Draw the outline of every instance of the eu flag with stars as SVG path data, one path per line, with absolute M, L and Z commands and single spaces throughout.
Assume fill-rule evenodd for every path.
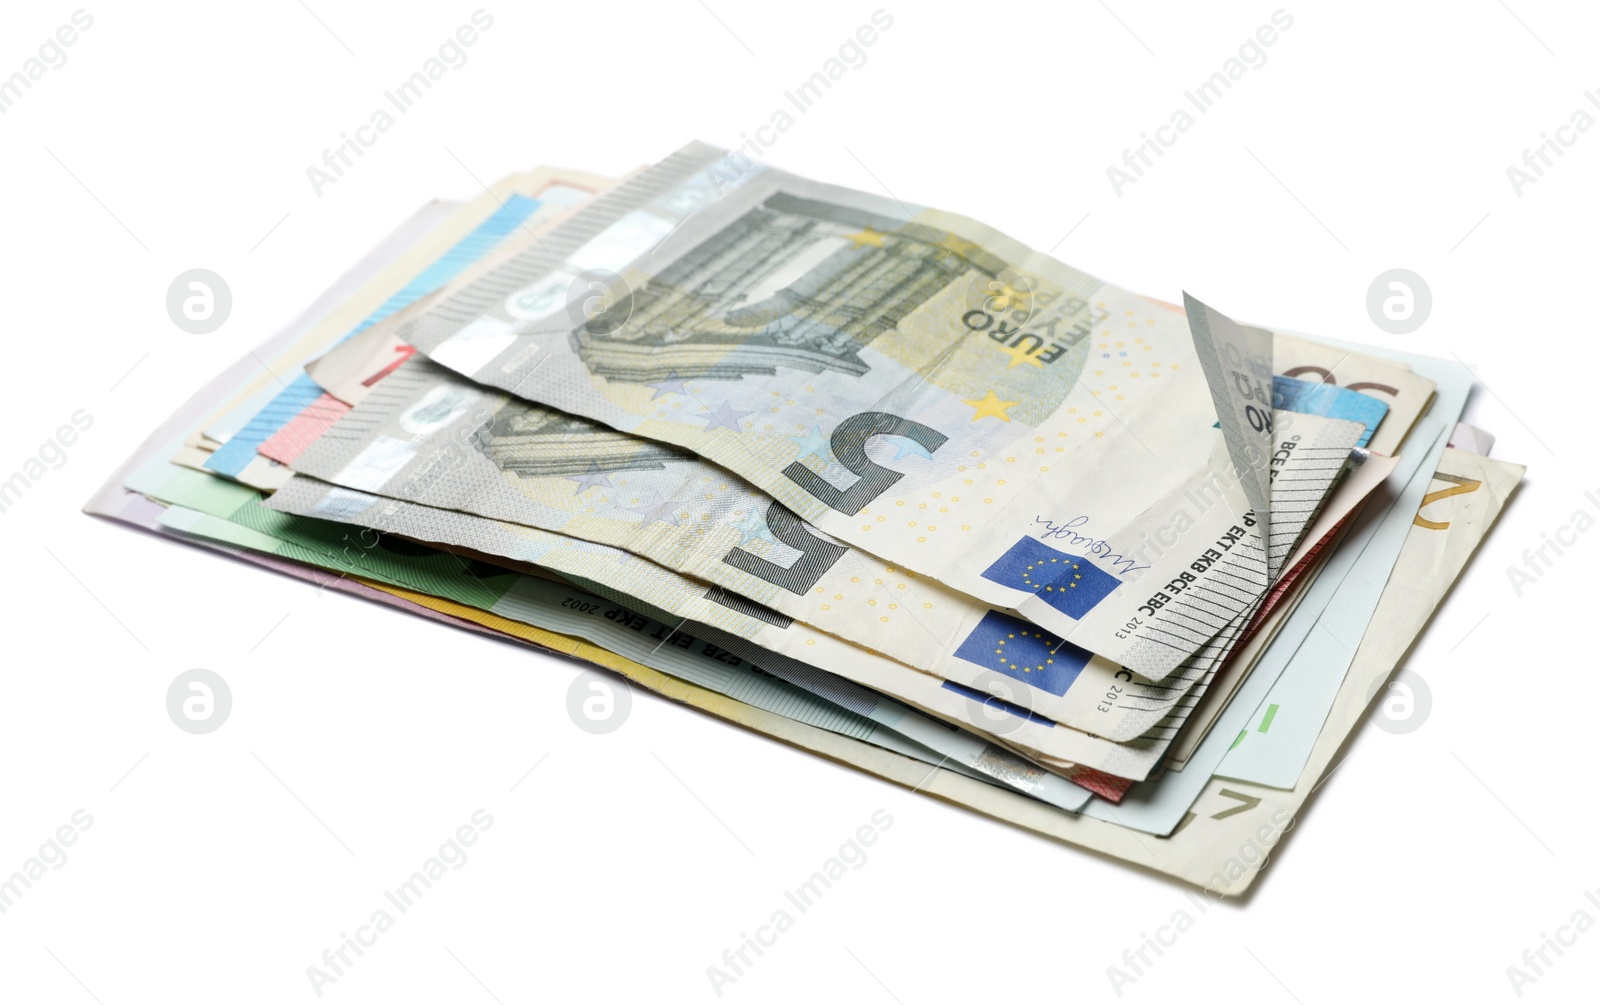
M 1066 642 L 1023 620 L 995 611 L 990 610 L 956 650 L 955 655 L 979 666 L 996 671 L 1058 696 L 1062 696 L 1092 657 L 1089 651 Z
M 1053 608 L 1075 619 L 1081 619 L 1101 600 L 1120 585 L 1120 579 L 1103 571 L 1085 558 L 1059 551 L 1033 538 L 1023 537 L 980 575 L 985 578 L 1006 586 L 1036 594 Z

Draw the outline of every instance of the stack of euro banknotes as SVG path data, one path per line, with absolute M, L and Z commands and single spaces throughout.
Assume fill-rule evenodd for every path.
M 1248 888 L 1518 486 L 1524 468 L 1488 457 L 1489 435 L 1458 422 L 1473 380 L 1462 364 L 1247 326 L 1189 296 L 1175 305 L 1117 289 L 968 218 L 798 177 L 701 143 L 619 180 L 552 168 L 509 177 L 469 204 L 432 204 L 396 230 L 288 328 L 195 395 L 90 502 L 87 511 L 427 617 L 589 660 L 666 697 L 979 813 L 1231 895 Z

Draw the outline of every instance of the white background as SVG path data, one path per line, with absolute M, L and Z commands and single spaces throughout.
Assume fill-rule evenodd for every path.
M 477 46 L 339 182 L 316 196 L 305 172 L 472 15 L 475 5 L 268 0 L 253 4 L 105 4 L 61 65 L 0 117 L 6 387 L 0 477 L 9 476 L 79 408 L 95 425 L 0 521 L 6 589 L 0 728 L 0 875 L 16 869 L 79 807 L 94 818 L 69 855 L 0 917 L 0 1000 L 72 1002 L 316 1001 L 305 973 L 480 806 L 495 818 L 463 867 L 443 880 L 323 996 L 338 1001 L 716 1000 L 705 972 L 879 808 L 895 820 L 870 854 L 722 996 L 729 1001 L 1115 1001 L 1105 970 L 1183 907 L 1197 923 L 1121 996 L 1132 1001 L 1514 1000 L 1505 969 L 1571 917 L 1600 882 L 1592 776 L 1593 650 L 1577 633 L 1594 618 L 1600 534 L 1588 533 L 1518 598 L 1505 571 L 1582 508 L 1600 512 L 1592 423 L 1598 128 L 1518 196 L 1505 170 L 1588 102 L 1600 28 L 1593 6 L 1529 0 L 1292 5 L 1293 28 L 1148 173 L 1118 196 L 1105 174 L 1272 15 L 1273 3 L 894 5 L 892 29 L 768 153 L 781 168 L 975 216 L 1114 283 L 1174 301 L 1185 288 L 1239 318 L 1465 360 L 1483 380 L 1468 414 L 1500 437 L 1493 454 L 1530 465 L 1525 486 L 1406 664 L 1433 687 L 1431 720 L 1406 737 L 1364 728 L 1350 757 L 1302 815 L 1248 902 L 1196 911 L 1179 884 L 961 812 L 640 692 L 624 729 L 600 738 L 576 730 L 564 707 L 578 665 L 462 633 L 96 521 L 77 512 L 96 486 L 191 392 L 289 319 L 424 200 L 476 196 L 483 182 L 540 162 L 619 174 L 695 138 L 736 145 L 872 15 L 875 0 L 777 5 L 718 0 L 592 5 L 497 4 Z M 234 713 L 218 733 L 192 737 L 166 718 L 166 685 L 192 666 L 214 669 L 232 683 Z M 1386 336 L 1365 313 L 1367 285 L 1392 267 L 1412 268 L 1432 286 L 1434 314 L 1414 335 Z M 163 309 L 170 280 L 200 266 L 231 283 L 235 313 L 215 335 L 183 334 Z M 28 2 L 0 12 L 0 75 L 9 76 L 74 12 L 73 4 Z M 1600 934 L 1588 932 L 1523 997 L 1589 1001 L 1600 978 Z

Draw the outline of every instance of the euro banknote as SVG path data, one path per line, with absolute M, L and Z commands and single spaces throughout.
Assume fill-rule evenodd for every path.
M 1172 492 L 1208 488 L 1227 500 L 1206 518 L 1223 531 L 1243 525 L 1249 506 L 1234 480 L 1208 467 L 1215 415 L 1183 316 L 1060 264 L 969 220 L 754 167 L 726 185 L 719 151 L 696 144 L 602 195 L 540 240 L 510 247 L 397 319 L 397 332 L 418 349 L 472 379 L 636 435 L 684 447 L 744 477 L 823 532 L 989 603 L 1021 611 L 1035 624 L 1157 680 L 1206 640 L 1179 627 L 1185 604 L 1140 619 L 1138 611 L 1152 596 L 1145 553 L 1153 526 L 1133 521 Z M 1081 543 L 1074 552 L 1042 545 L 1038 530 L 1071 525 Z M 627 273 L 609 288 L 604 273 L 619 266 Z M 1246 602 L 1222 601 L 1232 616 Z

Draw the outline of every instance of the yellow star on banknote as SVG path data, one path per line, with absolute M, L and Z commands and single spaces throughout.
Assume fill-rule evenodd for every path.
M 1020 344 L 1011 346 L 996 346 L 1000 351 L 1011 358 L 1007 366 L 1007 370 L 1019 365 L 1026 364 L 1043 369 L 1043 363 L 1027 348 Z
M 875 230 L 871 226 L 866 226 L 859 232 L 846 235 L 856 248 L 869 245 L 884 248 L 884 234 Z
M 1016 401 L 1005 401 L 998 398 L 992 389 L 986 393 L 985 398 L 962 401 L 975 409 L 974 422 L 987 417 L 996 417 L 1008 422 L 1012 421 L 1006 413 L 1006 409 L 1020 403 Z
M 1037 670 L 1043 671 L 1047 666 L 1054 663 L 1053 659 L 1047 657 L 1044 661 L 1031 666 L 1021 665 L 1007 658 L 1004 648 L 1008 639 L 1016 639 L 1015 633 L 1009 633 L 1006 638 L 998 641 L 995 651 L 999 658 L 999 662 L 1008 666 L 1010 670 L 1020 669 L 1027 673 L 1031 673 Z M 1047 637 L 1041 632 L 1024 633 L 1024 639 L 1031 637 L 1043 640 Z

